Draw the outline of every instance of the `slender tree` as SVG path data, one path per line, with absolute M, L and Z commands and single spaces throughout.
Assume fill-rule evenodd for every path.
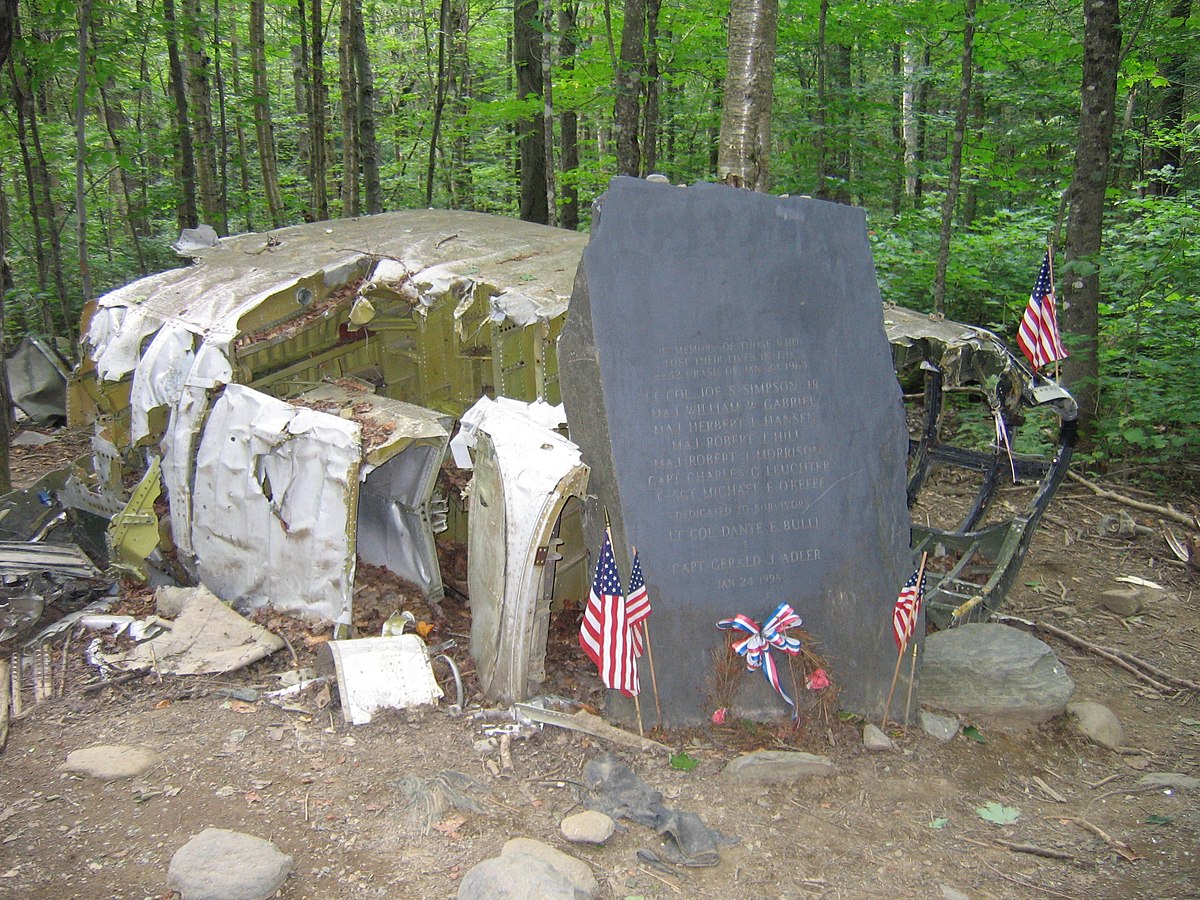
M 182 198 L 177 210 L 178 228 L 195 228 L 198 223 L 196 180 L 196 167 L 184 70 L 179 51 L 179 32 L 176 20 L 174 0 L 163 0 L 163 15 L 165 23 L 169 62 L 170 85 L 175 107 L 175 115 L 178 168 Z
M 619 174 L 635 176 L 641 174 L 641 150 L 639 144 L 640 101 L 645 62 L 644 46 L 646 10 L 645 0 L 625 0 L 619 63 L 615 74 L 616 94 L 614 106 L 614 126 L 617 156 L 617 170 Z
M 1089 0 L 1084 6 L 1085 23 L 1082 91 L 1073 175 L 1067 193 L 1066 265 L 1063 272 L 1063 322 L 1070 337 L 1064 375 L 1079 404 L 1079 427 L 1084 447 L 1090 442 L 1099 397 L 1098 328 L 1100 253 L 1102 243 L 1106 193 L 1113 138 L 1117 77 L 1121 56 L 1121 32 L 1118 0 Z
M 543 138 L 542 121 L 539 108 L 538 114 L 523 115 L 516 124 L 520 179 L 520 219 L 545 224 L 549 223 L 549 212 L 547 204 L 545 144 Z M 513 10 L 513 54 L 518 98 L 540 100 L 542 79 L 541 60 L 540 14 L 538 0 L 515 0 Z
M 948 182 L 942 205 L 939 250 L 933 289 L 934 312 L 939 316 L 945 316 L 946 277 L 953 226 L 953 219 L 961 182 L 963 148 L 970 104 L 972 77 L 974 66 L 973 58 L 976 0 L 965 0 L 963 44 L 960 74 L 960 87 L 951 146 L 951 155 Z
M 283 226 L 283 203 L 280 190 L 266 69 L 264 0 L 251 0 L 249 34 L 253 87 L 253 109 L 259 159 L 269 216 L 274 227 Z
M 88 49 L 93 0 L 81 0 L 78 7 L 78 60 L 75 115 L 75 191 L 77 246 L 82 299 L 85 303 L 92 298 L 91 270 L 88 252 L 88 230 L 86 181 L 87 145 L 86 123 L 88 76 L 89 67 Z

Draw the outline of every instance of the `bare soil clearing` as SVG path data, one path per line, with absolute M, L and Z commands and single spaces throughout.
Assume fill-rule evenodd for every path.
M 269 838 L 296 861 L 282 898 L 452 897 L 463 874 L 517 835 L 544 840 L 589 863 L 607 897 L 723 897 L 749 893 L 772 897 L 943 897 L 943 885 L 973 897 L 1200 897 L 1200 795 L 1140 788 L 1136 780 L 1147 771 L 1200 775 L 1200 695 L 1159 692 L 1092 654 L 1049 639 L 1076 684 L 1076 699 L 1102 702 L 1121 718 L 1129 746 L 1116 753 L 1088 742 L 1062 720 L 1021 736 L 994 732 L 981 723 L 983 743 L 961 736 L 944 745 L 914 728 L 895 732 L 899 753 L 869 753 L 862 748 L 860 723 L 811 724 L 799 733 L 737 724 L 658 736 L 700 762 L 692 771 L 676 771 L 665 758 L 619 753 L 672 807 L 697 813 L 709 825 L 741 840 L 712 868 L 660 872 L 639 862 L 636 851 L 657 846 L 656 835 L 637 825 L 622 828 L 603 848 L 568 844 L 557 832 L 561 818 L 580 809 L 577 785 L 584 762 L 607 747 L 602 741 L 551 728 L 511 743 L 511 770 L 502 768 L 497 746 L 483 747 L 468 675 L 469 714 L 455 718 L 443 708 L 378 716 L 370 726 L 351 727 L 311 695 L 291 709 L 229 695 L 235 689 L 276 687 L 273 675 L 294 666 L 286 651 L 225 678 L 156 678 L 153 674 L 99 690 L 83 690 L 96 677 L 76 640 L 67 650 L 65 690 L 13 722 L 0 762 L 0 897 L 165 897 L 169 858 L 191 837 L 210 825 Z M 1059 494 L 1003 611 L 1058 625 L 1105 647 L 1120 648 L 1184 678 L 1200 682 L 1200 582 L 1175 565 L 1152 516 L 1133 514 L 1155 532 L 1132 539 L 1099 536 L 1095 523 L 1122 508 L 1070 483 Z M 740 751 L 788 746 L 830 756 L 836 775 L 790 785 L 766 786 L 728 781 L 719 772 Z M 69 752 L 89 745 L 142 744 L 161 753 L 164 763 L 142 778 L 104 783 L 59 772 Z M 601 693 L 563 617 L 552 629 L 548 690 L 596 703 Z M 1122 574 L 1151 579 L 1169 588 L 1170 599 L 1127 620 L 1102 610 L 1097 599 Z M 431 814 L 412 786 L 449 768 L 479 782 L 470 794 L 482 813 L 449 808 Z M 359 584 L 365 627 L 375 627 L 395 607 L 424 614 L 377 573 L 364 569 Z M 54 445 L 14 455 L 14 480 L 23 483 L 75 454 Z M 467 671 L 468 612 L 449 599 L 439 638 L 459 638 L 455 657 Z M 302 664 L 312 664 L 319 636 L 280 619 L 273 624 L 284 631 Z M 992 801 L 1021 811 L 1013 825 L 994 825 L 975 812 Z M 1056 853 L 1063 859 L 1034 855 L 1015 847 Z

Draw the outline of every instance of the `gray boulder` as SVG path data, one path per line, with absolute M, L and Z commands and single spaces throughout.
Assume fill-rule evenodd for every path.
M 932 634 L 926 638 L 924 659 L 919 688 L 921 701 L 924 705 L 967 718 L 983 719 L 997 725 L 1018 728 L 1034 725 L 1062 714 L 1074 690 L 1074 683 L 1049 646 L 1025 632 L 1000 624 L 983 623 L 965 625 Z
M 294 867 L 292 858 L 278 850 L 273 843 L 251 835 L 219 828 L 208 828 L 190 840 L 173 855 L 168 869 L 168 888 L 180 893 L 182 900 L 266 900 L 278 891 Z
M 506 843 L 499 856 L 483 861 L 468 871 L 461 881 L 457 896 L 459 900 L 591 900 L 599 895 L 599 886 L 589 867 L 585 863 L 542 842 L 525 838 L 513 838 Z

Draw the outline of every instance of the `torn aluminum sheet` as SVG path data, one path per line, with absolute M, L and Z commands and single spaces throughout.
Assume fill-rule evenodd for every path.
M 179 610 L 168 630 L 121 653 L 96 655 L 102 663 L 115 669 L 129 671 L 154 669 L 161 673 L 182 675 L 217 674 L 233 671 L 284 648 L 281 638 L 242 617 L 223 603 L 208 589 L 202 586 L 195 588 L 160 588 L 155 597 L 159 611 L 165 614 Z
M 551 592 L 547 590 L 550 544 L 559 516 L 569 498 L 584 494 L 590 470 L 581 462 L 579 446 L 521 414 L 483 397 L 464 417 L 475 424 L 474 475 L 470 491 L 468 580 L 472 606 L 471 650 L 486 697 L 522 700 L 531 693 L 531 686 L 543 680 Z
M 344 717 L 347 723 L 357 725 L 370 723 L 375 712 L 381 709 L 400 709 L 434 703 L 444 695 L 433 674 L 427 647 L 418 635 L 409 634 L 392 637 L 365 638 L 326 642 L 320 649 L 320 669 L 335 674 Z
M 351 511 L 357 504 L 362 427 L 355 422 L 306 408 L 299 408 L 240 385 L 229 385 L 211 409 L 197 453 L 192 540 L 200 581 L 218 595 L 245 608 L 269 607 L 349 623 L 355 560 Z
M 69 372 L 67 363 L 52 345 L 37 338 L 26 337 L 6 356 L 6 371 L 12 402 L 35 423 L 62 422 L 66 417 L 66 390 Z
M 449 439 L 447 419 L 430 410 L 338 384 L 324 385 L 304 393 L 295 402 L 351 418 L 363 428 L 361 483 L 351 531 L 350 558 L 356 553 L 366 563 L 383 566 L 417 586 L 428 603 L 437 608 L 444 594 L 434 537 L 433 493 Z

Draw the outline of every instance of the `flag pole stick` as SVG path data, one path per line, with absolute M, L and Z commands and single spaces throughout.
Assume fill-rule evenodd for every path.
M 646 646 L 648 662 L 650 670 L 652 686 L 655 701 L 658 724 L 660 728 L 664 727 L 660 697 L 657 682 L 656 672 L 652 647 L 647 622 L 643 622 L 641 626 Z
M 886 729 L 890 708 L 898 678 L 901 663 L 907 649 L 907 642 L 899 651 L 889 691 L 885 705 L 880 727 L 881 731 L 885 731 Z
M 905 712 L 904 734 L 907 738 L 911 706 L 916 664 L 917 659 L 918 647 L 914 641 L 910 667 L 910 678 L 907 693 Z
M 893 676 L 883 713 L 880 729 L 885 730 L 902 660 L 907 650 L 908 644 L 906 641 L 899 651 Z M 919 593 L 921 582 L 927 562 L 928 552 L 923 552 L 916 578 L 916 584 Z
M 1054 294 L 1054 283 L 1055 279 L 1054 272 L 1053 242 L 1048 242 L 1047 247 L 1047 254 L 1050 282 L 1051 293 Z M 1054 377 L 1056 382 L 1061 381 L 1061 360 L 1055 360 L 1054 371 Z
M 634 697 L 635 709 L 637 715 L 639 736 L 644 737 L 644 729 L 642 717 L 642 712 L 640 702 L 640 695 L 636 693 L 632 696 Z

